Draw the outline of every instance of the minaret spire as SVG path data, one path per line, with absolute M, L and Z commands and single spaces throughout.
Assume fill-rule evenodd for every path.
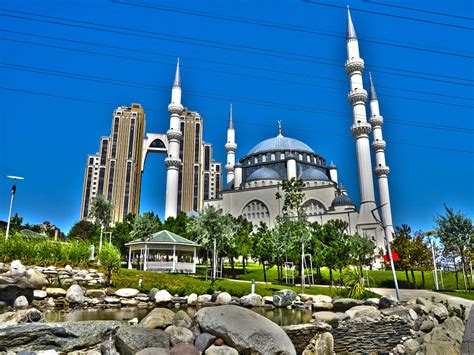
M 372 78 L 371 72 L 369 72 L 370 90 L 370 99 L 371 101 L 376 100 L 378 100 L 374 86 Z
M 235 153 L 237 146 L 235 142 L 235 133 L 233 121 L 233 115 L 232 104 L 230 104 L 229 115 L 228 125 L 227 132 L 227 141 L 225 147 L 227 154 L 227 162 L 225 166 L 225 169 L 227 173 L 226 181 L 229 183 L 233 181 L 235 176 Z
M 278 120 L 278 133 L 277 137 L 283 137 L 282 132 L 282 121 L 280 120 Z
M 178 56 L 177 60 L 175 76 L 173 84 L 173 86 L 176 86 L 181 87 L 180 70 L 180 61 Z
M 233 123 L 232 106 L 232 102 L 230 105 L 229 114 L 228 125 L 228 129 L 233 129 L 234 127 Z
M 355 30 L 352 20 L 350 12 L 349 4 L 347 7 L 347 29 L 346 38 L 347 40 L 352 39 L 357 39 L 356 31 Z

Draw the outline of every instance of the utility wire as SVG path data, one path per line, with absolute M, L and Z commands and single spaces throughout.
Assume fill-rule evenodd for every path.
M 31 33 L 0 29 L 0 32 L 12 33 L 21 35 L 66 42 L 78 44 L 92 45 L 101 48 L 109 48 L 115 50 L 121 50 L 136 53 L 141 53 L 176 59 L 178 55 L 167 54 L 154 51 L 137 49 L 128 47 L 112 46 L 112 45 L 89 42 L 36 34 Z M 343 83 L 346 87 L 348 81 L 346 80 L 339 79 L 300 73 L 277 70 L 265 67 L 258 67 L 212 60 L 204 59 L 193 57 L 179 55 L 180 58 L 195 61 L 203 62 L 209 64 L 216 64 L 245 69 L 265 71 L 265 72 L 283 74 L 313 79 L 319 79 L 323 80 Z M 473 98 L 422 91 L 418 90 L 380 85 L 378 83 L 377 88 L 384 88 L 406 92 L 419 93 L 439 97 L 443 97 L 466 100 L 474 100 Z M 298 84 L 316 86 L 305 82 L 294 81 L 289 81 L 287 82 Z M 193 69 L 212 71 L 216 69 L 200 68 L 194 67 Z M 281 79 L 275 79 L 275 77 L 265 77 L 266 80 L 270 80 L 281 81 Z M 172 65 L 168 63 L 156 63 L 159 64 Z M 326 87 L 333 89 L 340 89 L 335 87 Z M 242 75 L 237 73 L 230 73 L 234 75 Z M 340 68 L 343 64 L 342 62 L 338 67 Z M 16 41 L 11 39 L 6 39 L 10 41 Z M 380 95 L 382 96 L 386 96 L 390 97 L 390 95 Z M 340 90 L 346 91 L 346 88 Z
M 0 90 L 5 90 L 10 91 L 37 95 L 76 101 L 93 103 L 95 104 L 121 106 L 121 104 L 96 100 L 75 97 L 60 95 L 51 94 L 37 91 L 29 90 L 25 90 L 1 86 L 0 85 Z M 457 153 L 461 153 L 474 154 L 474 151 L 445 147 L 431 146 L 427 145 L 413 144 L 404 142 L 390 141 L 386 141 L 391 144 L 404 145 L 412 146 L 422 148 L 456 152 Z M 155 108 L 147 108 L 148 111 L 162 112 L 166 110 L 164 107 L 162 110 Z M 327 134 L 327 132 L 322 133 L 317 130 L 309 129 L 305 129 L 306 133 L 309 130 L 317 134 Z M 252 122 L 244 122 L 237 119 L 235 122 L 253 125 L 255 124 Z M 334 133 L 336 135 L 343 137 L 348 137 L 345 135 Z M 225 120 L 216 118 L 211 118 L 222 122 Z M 274 127 L 270 125 L 266 125 L 269 127 Z
M 170 92 L 169 88 L 152 85 L 144 83 L 138 83 L 89 75 L 47 69 L 22 66 L 9 64 L 5 65 L 0 65 L 0 67 L 8 69 L 20 70 L 42 74 L 57 76 L 90 81 L 102 83 L 124 85 L 151 90 L 155 90 L 165 92 Z M 189 91 L 185 91 L 188 95 L 204 97 L 219 100 L 239 102 L 267 107 L 285 108 L 295 110 L 299 110 L 307 112 L 329 114 L 333 115 L 337 118 L 345 120 L 348 116 L 352 116 L 351 112 L 336 111 L 334 110 L 283 104 L 266 101 L 250 100 L 246 98 L 234 97 L 228 97 L 221 95 Z M 396 119 L 385 118 L 386 123 L 407 125 L 411 126 L 463 133 L 474 133 L 474 129 L 446 125 L 430 124 L 421 122 Z

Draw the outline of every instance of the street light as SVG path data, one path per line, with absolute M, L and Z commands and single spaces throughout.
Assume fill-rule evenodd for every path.
M 11 199 L 9 211 L 7 226 L 5 240 L 8 240 L 10 225 L 12 209 L 14 198 L 14 197 L 16 190 L 16 180 L 24 180 L 24 178 L 23 177 L 15 176 L 7 176 L 7 178 L 11 179 L 14 181 L 12 186 L 11 193 Z

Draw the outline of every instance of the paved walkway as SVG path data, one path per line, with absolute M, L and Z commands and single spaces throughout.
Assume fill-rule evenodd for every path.
M 466 325 L 465 331 L 463 339 L 461 351 L 462 355 L 474 354 L 474 307 L 472 307 L 469 316 L 468 321 Z

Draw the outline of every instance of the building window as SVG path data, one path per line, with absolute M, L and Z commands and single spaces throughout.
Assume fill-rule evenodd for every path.
M 286 154 L 282 153 L 280 155 L 280 160 L 285 160 L 285 155 Z
M 111 157 L 114 158 L 116 158 L 117 143 L 119 124 L 119 117 L 115 117 L 114 122 L 113 134 L 112 151 Z
M 199 170 L 198 166 L 194 166 L 194 187 L 193 210 L 198 211 L 198 190 L 199 174 Z
M 108 146 L 108 139 L 103 139 L 102 142 L 101 154 L 100 161 L 100 165 L 105 165 L 106 163 L 107 152 Z
M 85 196 L 84 207 L 83 216 L 85 219 L 88 215 L 89 202 L 90 197 L 91 187 L 91 177 L 93 170 L 92 166 L 91 168 L 90 166 L 87 171 L 87 178 Z
M 129 137 L 128 157 L 128 159 L 132 159 L 133 148 L 134 138 L 135 123 L 136 121 L 137 120 L 133 119 L 132 118 L 131 123 Z
M 205 146 L 205 150 L 204 165 L 204 170 L 208 171 L 210 168 L 210 154 L 211 154 L 210 150 L 210 146 Z
M 101 194 L 103 193 L 103 189 L 105 176 L 105 167 L 101 167 L 99 171 L 98 189 L 98 193 Z
M 200 125 L 198 122 L 195 127 L 196 128 L 195 135 L 195 156 L 194 161 L 195 163 L 199 163 L 200 149 Z
M 206 173 L 204 175 L 204 200 L 208 200 L 209 198 L 209 175 L 210 174 Z
M 110 164 L 109 176 L 108 187 L 108 192 L 107 197 L 110 202 L 112 199 L 113 188 L 114 178 L 115 162 L 113 159 Z
M 275 161 L 275 155 L 273 152 L 271 155 L 271 161 Z
M 132 162 L 128 160 L 126 170 L 126 178 L 125 185 L 124 198 L 123 217 L 125 217 L 128 213 L 128 208 L 130 192 L 130 186 L 131 174 Z

